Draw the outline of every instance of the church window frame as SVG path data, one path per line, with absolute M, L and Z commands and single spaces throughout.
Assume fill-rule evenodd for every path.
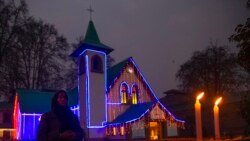
M 103 62 L 100 56 L 99 55 L 95 55 L 91 57 L 91 71 L 94 72 L 99 73 L 103 73 Z
M 125 104 L 129 103 L 129 86 L 126 82 L 122 82 L 120 85 L 120 103 Z

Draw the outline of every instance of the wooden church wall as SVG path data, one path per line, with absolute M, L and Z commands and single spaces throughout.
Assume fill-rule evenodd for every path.
M 139 90 L 139 94 L 138 103 L 140 103 L 149 102 L 153 100 L 153 97 L 151 92 L 148 87 L 144 84 L 143 83 L 143 78 L 134 71 L 133 73 L 128 72 L 126 67 L 120 76 L 116 81 L 114 85 L 108 94 L 108 120 L 109 122 L 114 120 L 115 118 L 121 114 L 131 106 L 131 104 L 119 104 L 121 103 L 120 96 L 120 88 L 121 84 L 125 82 L 128 86 L 129 91 L 129 95 L 131 95 L 131 89 L 134 84 L 135 84 L 138 86 Z

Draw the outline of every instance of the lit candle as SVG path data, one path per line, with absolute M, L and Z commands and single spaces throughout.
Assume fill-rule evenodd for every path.
M 222 97 L 218 98 L 215 102 L 215 104 L 213 109 L 214 113 L 214 125 L 215 133 L 215 137 L 216 141 L 218 139 L 220 139 L 220 133 L 219 118 L 219 109 L 218 105 L 222 99 Z
M 204 94 L 204 92 L 200 93 L 196 98 L 195 107 L 195 113 L 196 129 L 196 135 L 197 141 L 202 141 L 202 129 L 201 114 L 201 105 L 199 101 L 203 96 Z

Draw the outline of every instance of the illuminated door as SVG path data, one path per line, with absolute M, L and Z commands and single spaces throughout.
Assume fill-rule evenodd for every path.
M 153 140 L 157 140 L 159 137 L 159 130 L 158 132 L 159 128 L 159 124 L 156 122 L 150 122 L 149 125 L 149 129 L 150 139 Z

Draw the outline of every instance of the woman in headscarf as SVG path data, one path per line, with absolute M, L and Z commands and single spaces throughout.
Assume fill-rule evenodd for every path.
M 70 109 L 68 106 L 68 97 L 66 91 L 60 90 L 53 96 L 51 104 L 51 111 L 43 114 L 40 121 L 37 134 L 37 141 L 80 141 L 82 140 L 84 136 L 84 132 L 80 125 L 78 118 Z

